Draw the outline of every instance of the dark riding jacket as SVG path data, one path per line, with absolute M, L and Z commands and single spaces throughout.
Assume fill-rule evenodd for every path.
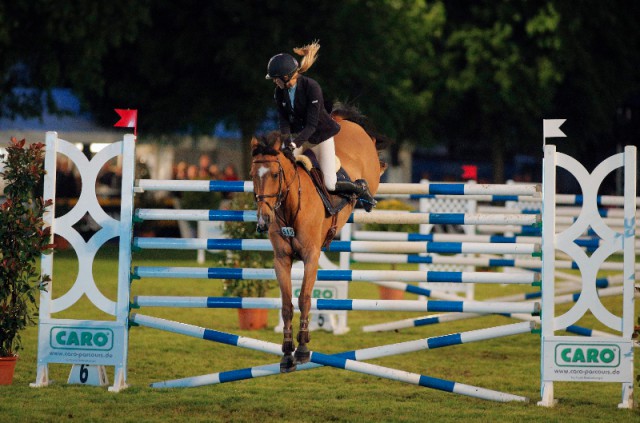
M 333 120 L 325 109 L 321 87 L 316 81 L 308 77 L 300 75 L 297 80 L 294 99 L 294 107 L 292 108 L 287 87 L 283 89 L 276 87 L 274 97 L 279 115 L 279 124 L 281 133 L 285 135 L 296 134 L 293 141 L 299 146 L 306 141 L 314 144 L 318 144 L 337 134 L 341 127 Z

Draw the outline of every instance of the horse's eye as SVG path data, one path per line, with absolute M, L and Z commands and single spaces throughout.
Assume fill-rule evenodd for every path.
M 277 179 L 279 174 L 277 173 L 273 173 L 271 174 L 272 178 Z

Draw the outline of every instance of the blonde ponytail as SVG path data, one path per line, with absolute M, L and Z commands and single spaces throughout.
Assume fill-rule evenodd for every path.
M 317 53 L 320 47 L 319 40 L 316 40 L 311 43 L 307 45 L 292 49 L 297 55 L 303 56 L 300 67 L 298 71 L 300 73 L 304 73 L 313 65 L 317 58 Z

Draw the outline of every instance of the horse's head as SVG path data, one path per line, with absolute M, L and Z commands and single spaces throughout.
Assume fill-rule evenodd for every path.
M 292 167 L 290 153 L 285 154 L 281 149 L 281 139 L 279 133 L 272 133 L 259 139 L 254 137 L 251 142 L 252 159 L 251 174 L 254 186 L 254 192 L 257 205 L 257 232 L 266 232 L 270 224 L 275 218 L 275 213 L 282 205 L 283 201 L 286 197 L 290 183 L 287 183 L 286 173 Z

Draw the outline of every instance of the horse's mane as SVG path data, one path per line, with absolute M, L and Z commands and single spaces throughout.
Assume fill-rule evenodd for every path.
M 355 106 L 340 102 L 334 103 L 330 115 L 339 117 L 357 124 L 362 127 L 371 138 L 375 140 L 375 144 L 378 151 L 383 150 L 394 142 L 391 138 L 379 132 L 369 118 L 361 112 Z
M 293 163 L 295 163 L 295 159 L 291 150 L 287 148 L 278 150 L 276 150 L 275 146 L 276 142 L 283 139 L 280 131 L 275 130 L 268 133 L 268 134 L 257 137 L 258 143 L 252 151 L 252 156 L 261 155 L 266 155 L 277 156 L 281 152 Z
M 257 138 L 258 142 L 256 146 L 252 151 L 252 156 L 261 155 L 271 155 L 275 156 L 279 154 L 279 151 L 275 149 L 274 145 L 277 140 L 280 139 L 280 135 L 279 131 L 274 131 L 265 135 L 261 135 Z

